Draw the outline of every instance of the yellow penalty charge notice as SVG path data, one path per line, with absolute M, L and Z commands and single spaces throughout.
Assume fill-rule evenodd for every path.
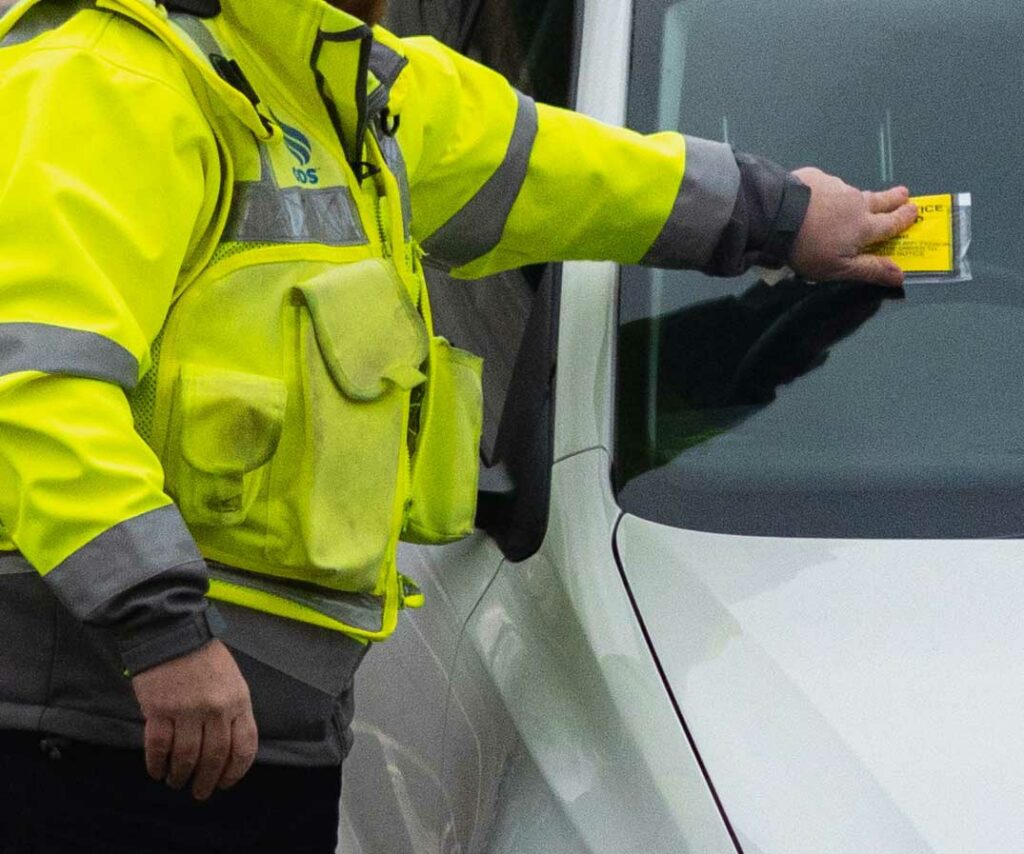
M 899 236 L 869 248 L 869 253 L 889 258 L 907 273 L 953 273 L 956 260 L 956 235 L 954 229 L 955 199 L 953 193 L 912 197 L 910 201 L 918 207 L 918 215 L 914 224 Z

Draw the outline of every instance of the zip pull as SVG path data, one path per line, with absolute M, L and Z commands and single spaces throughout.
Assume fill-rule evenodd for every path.
M 399 587 L 399 607 L 414 609 L 422 607 L 424 603 L 424 595 L 416 582 L 400 573 L 398 577 Z

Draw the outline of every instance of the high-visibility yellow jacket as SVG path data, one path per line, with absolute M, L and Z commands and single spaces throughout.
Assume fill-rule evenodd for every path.
M 531 101 L 492 72 L 427 39 L 401 40 L 316 0 L 226 0 L 221 13 L 202 22 L 141 0 L 22 0 L 0 22 L 0 232 L 0 517 L 4 545 L 21 551 L 78 618 L 115 630 L 127 668 L 139 670 L 194 648 L 214 633 L 203 598 L 212 566 L 211 596 L 373 640 L 387 636 L 411 587 L 396 573 L 396 539 L 445 540 L 468 532 L 474 486 L 468 475 L 444 482 L 445 472 L 471 471 L 478 434 L 479 363 L 432 337 L 420 256 L 427 251 L 467 278 L 546 260 L 591 259 L 710 267 L 740 209 L 741 169 L 728 146 L 667 133 L 646 137 Z

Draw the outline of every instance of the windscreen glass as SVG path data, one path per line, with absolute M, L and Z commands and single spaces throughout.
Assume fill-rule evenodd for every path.
M 677 129 L 770 157 L 790 168 L 814 164 L 866 189 L 906 183 L 915 195 L 970 192 L 973 200 L 970 282 L 913 284 L 896 293 L 853 281 L 812 285 L 793 277 L 768 286 L 756 270 L 730 281 L 685 272 L 624 268 L 620 302 L 615 480 L 620 503 L 628 512 L 663 523 L 702 530 L 757 535 L 828 537 L 1012 537 L 1024 534 L 1024 108 L 1024 5 L 1017 0 L 641 0 L 635 7 L 629 122 L 637 130 Z

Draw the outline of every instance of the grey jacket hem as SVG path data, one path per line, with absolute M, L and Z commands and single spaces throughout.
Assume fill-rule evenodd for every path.
M 35 731 L 108 746 L 142 748 L 144 724 L 116 643 L 109 632 L 80 622 L 63 606 L 43 580 L 24 562 L 0 573 L 0 728 Z M 224 603 L 217 604 L 227 623 L 221 638 L 231 651 L 249 687 L 261 741 L 257 761 L 274 764 L 305 766 L 334 766 L 342 762 L 350 746 L 353 709 L 353 676 L 367 648 L 345 635 Z

